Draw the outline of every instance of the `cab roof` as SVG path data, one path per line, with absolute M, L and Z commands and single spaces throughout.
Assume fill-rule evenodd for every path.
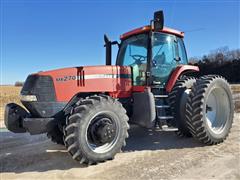
M 120 38 L 122 40 L 123 40 L 133 35 L 135 35 L 148 32 L 152 29 L 151 28 L 150 26 L 143 26 L 145 27 L 141 27 L 128 32 L 121 35 Z M 182 38 L 184 37 L 184 32 L 183 32 L 173 29 L 166 27 L 164 27 L 160 32 L 171 34 L 175 35 Z

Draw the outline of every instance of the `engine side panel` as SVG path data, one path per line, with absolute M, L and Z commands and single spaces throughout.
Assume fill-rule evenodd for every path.
M 55 86 L 56 101 L 61 102 L 67 102 L 76 94 L 82 92 L 97 92 L 95 93 L 104 92 L 109 92 L 111 96 L 116 97 L 114 98 L 121 97 L 127 97 L 131 96 L 132 83 L 131 76 L 131 68 L 127 67 L 119 66 L 87 66 L 83 67 L 67 68 L 50 71 L 42 72 L 38 73 L 38 75 L 51 76 L 53 80 L 54 88 Z

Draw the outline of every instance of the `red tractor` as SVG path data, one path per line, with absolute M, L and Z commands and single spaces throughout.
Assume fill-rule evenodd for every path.
M 13 103 L 7 104 L 5 112 L 5 125 L 11 131 L 17 133 L 27 132 L 34 134 L 46 133 L 56 143 L 64 144 L 73 158 L 81 163 L 94 164 L 112 159 L 121 149 L 126 144 L 125 140 L 128 136 L 129 123 L 134 123 L 146 128 L 159 128 L 163 130 L 176 129 L 177 134 L 185 136 L 192 136 L 203 143 L 209 145 L 223 142 L 229 133 L 233 120 L 234 108 L 230 86 L 224 78 L 216 75 L 208 75 L 196 78 L 195 73 L 199 71 L 198 67 L 189 65 L 183 40 L 184 33 L 163 26 L 163 11 L 154 12 L 154 18 L 149 25 L 127 32 L 120 37 L 122 43 L 112 42 L 104 35 L 106 51 L 106 66 L 82 66 L 35 73 L 28 76 L 21 91 L 21 101 L 25 108 Z M 111 51 L 112 45 L 118 45 L 119 49 L 115 65 L 111 64 Z

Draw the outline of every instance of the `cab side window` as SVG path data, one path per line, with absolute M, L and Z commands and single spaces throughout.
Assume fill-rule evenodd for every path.
M 119 51 L 118 60 L 120 65 L 127 66 L 131 66 L 132 70 L 132 74 L 133 84 L 134 86 L 145 85 L 146 83 L 146 79 L 145 74 L 147 67 L 147 56 L 148 38 L 148 34 L 139 34 L 141 35 L 136 35 L 129 38 L 123 41 L 121 47 Z
M 177 38 L 178 45 L 179 57 L 181 58 L 180 63 L 181 64 L 188 64 L 188 62 L 185 48 L 182 38 L 177 37 L 179 38 Z

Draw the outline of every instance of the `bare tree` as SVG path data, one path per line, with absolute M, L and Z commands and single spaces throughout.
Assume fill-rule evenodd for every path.
M 224 76 L 228 81 L 236 83 L 240 83 L 240 49 L 233 50 L 229 50 L 228 46 L 224 46 L 210 52 L 209 54 L 205 55 L 198 59 L 194 57 L 188 60 L 192 63 L 190 64 L 198 65 L 200 69 L 200 74 L 198 75 L 213 74 L 218 74 Z

